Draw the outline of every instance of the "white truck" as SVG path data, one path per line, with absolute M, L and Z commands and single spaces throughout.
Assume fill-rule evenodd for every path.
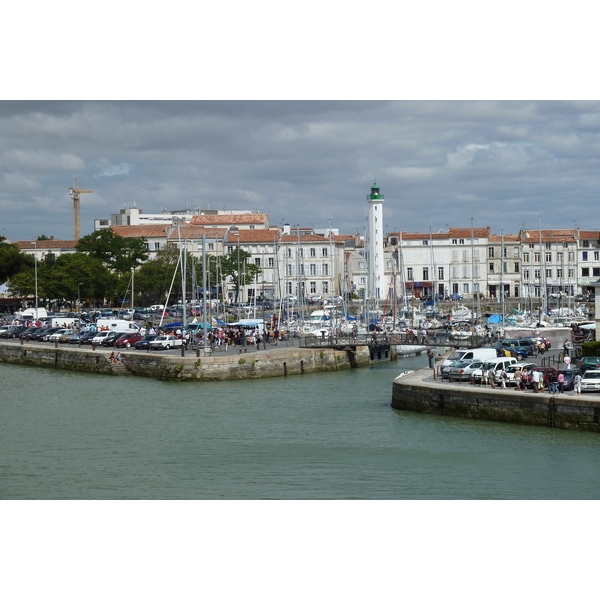
M 77 329 L 79 326 L 79 319 L 72 317 L 52 317 L 48 319 L 49 327 L 62 327 L 72 329 Z

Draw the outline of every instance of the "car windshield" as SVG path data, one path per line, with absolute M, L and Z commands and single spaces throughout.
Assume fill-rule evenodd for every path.
M 600 379 L 600 371 L 589 371 L 585 373 L 584 378 L 585 379 Z

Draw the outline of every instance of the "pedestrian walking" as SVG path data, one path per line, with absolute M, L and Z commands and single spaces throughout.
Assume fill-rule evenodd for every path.
M 517 391 L 521 389 L 522 375 L 521 369 L 517 368 L 514 375 L 515 391 Z
M 579 373 L 575 376 L 574 381 L 574 390 L 577 396 L 581 394 L 581 383 L 582 377 L 580 373 Z
M 532 379 L 531 379 L 534 392 L 535 393 L 539 393 L 539 386 L 541 373 L 539 371 L 533 370 L 532 375 Z
M 487 386 L 488 373 L 488 370 L 485 365 L 482 365 L 482 370 L 480 382 L 480 388 L 483 384 Z

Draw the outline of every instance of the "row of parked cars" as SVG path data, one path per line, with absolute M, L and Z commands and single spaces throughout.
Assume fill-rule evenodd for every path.
M 105 347 L 147 349 L 157 350 L 181 347 L 185 342 L 171 334 L 142 335 L 138 332 L 92 331 L 85 331 L 81 333 L 77 330 L 65 328 L 52 327 L 2 326 L 0 330 L 0 336 L 7 338 L 19 338 L 25 341 L 52 342 L 88 345 L 96 345 Z
M 546 388 L 550 381 L 556 381 L 560 372 L 564 375 L 563 391 L 570 391 L 574 390 L 574 381 L 577 374 L 582 374 L 581 391 L 600 392 L 600 357 L 583 357 L 578 364 L 569 369 L 562 369 L 558 370 L 552 367 L 540 366 L 534 363 L 518 362 L 516 357 L 498 356 L 502 350 L 502 345 L 494 348 L 480 348 L 455 351 L 442 365 L 441 369 L 442 379 L 447 379 L 451 381 L 480 383 L 482 378 L 484 365 L 488 373 L 488 377 L 492 377 L 495 383 L 500 384 L 502 380 L 502 373 L 506 374 L 505 382 L 507 386 L 515 386 L 515 372 L 519 369 L 522 374 L 522 382 L 528 387 L 532 387 L 532 371 L 537 371 L 541 373 Z M 497 356 L 493 356 L 494 351 Z

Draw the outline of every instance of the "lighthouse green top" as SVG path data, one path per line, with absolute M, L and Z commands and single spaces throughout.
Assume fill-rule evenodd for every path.
M 381 194 L 380 195 L 379 187 L 378 187 L 376 182 L 374 182 L 372 188 L 371 186 L 371 191 L 370 195 L 367 196 L 367 200 L 383 200 L 385 195 Z

